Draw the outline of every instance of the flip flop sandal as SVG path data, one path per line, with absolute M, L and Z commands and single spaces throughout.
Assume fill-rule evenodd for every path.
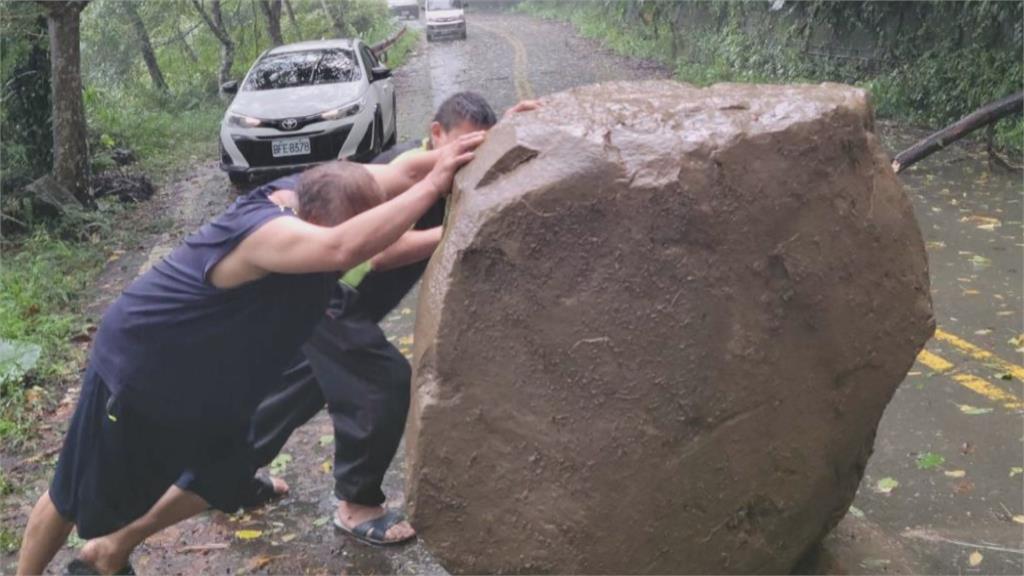
M 389 541 L 385 540 L 387 531 L 392 527 L 405 520 L 403 515 L 395 511 L 388 511 L 382 516 L 362 523 L 350 529 L 342 524 L 338 517 L 336 512 L 332 515 L 335 527 L 362 542 L 376 546 L 391 546 L 405 543 L 415 538 L 415 534 L 401 540 Z
M 70 576 L 99 576 L 101 573 L 95 566 L 83 560 L 76 558 L 69 563 L 66 568 L 65 573 Z M 120 570 L 114 574 L 125 576 L 135 576 L 135 572 L 132 566 L 129 562 Z
M 265 471 L 261 471 L 254 476 L 252 480 L 250 492 L 242 498 L 242 507 L 248 509 L 261 507 L 273 501 L 281 498 L 285 496 L 287 492 L 279 494 L 275 490 L 273 482 L 269 474 Z

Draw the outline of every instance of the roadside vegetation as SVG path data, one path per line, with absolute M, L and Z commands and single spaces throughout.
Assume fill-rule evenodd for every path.
M 79 5 L 82 99 L 85 115 L 88 170 L 82 201 L 54 207 L 29 186 L 42 176 L 55 173 L 51 57 L 47 19 L 54 5 L 43 2 L 3 2 L 0 7 L 0 118 L 3 139 L 0 145 L 0 360 L 0 439 L 5 453 L 22 452 L 30 445 L 41 414 L 61 397 L 64 383 L 76 378 L 84 360 L 84 348 L 74 341 L 88 341 L 90 329 L 80 310 L 105 262 L 139 232 L 122 225 L 153 191 L 153 183 L 162 184 L 196 159 L 216 159 L 218 126 L 227 103 L 218 93 L 222 79 L 240 79 L 258 55 L 275 44 L 332 37 L 363 37 L 370 45 L 386 38 L 396 29 L 383 0 L 348 0 L 325 3 L 273 0 L 172 0 L 157 2 L 94 1 Z M 390 67 L 401 66 L 418 39 L 410 30 L 387 54 Z M 13 488 L 0 469 L 0 497 Z
M 675 70 L 679 80 L 700 85 L 731 81 L 776 83 L 833 81 L 858 85 L 870 90 L 878 116 L 937 129 L 990 102 L 1019 91 L 1024 81 L 1024 3 L 987 1 L 971 2 L 838 2 L 819 0 L 804 2 L 663 2 L 639 0 L 611 0 L 567 1 L 527 0 L 519 9 L 534 15 L 570 21 L 582 35 L 598 39 L 619 53 L 663 62 Z M 1002 120 L 986 136 L 996 146 L 1018 157 L 1024 148 L 1024 120 L 1019 115 Z

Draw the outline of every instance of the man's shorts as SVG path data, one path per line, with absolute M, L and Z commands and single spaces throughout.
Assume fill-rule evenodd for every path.
M 100 376 L 90 367 L 84 376 L 80 397 L 66 435 L 49 492 L 50 497 L 61 516 L 75 523 L 80 537 L 87 539 L 111 533 L 145 514 L 173 484 L 198 495 L 214 507 L 231 513 L 239 507 L 239 495 L 251 479 L 244 446 L 229 446 L 189 431 L 157 426 L 136 414 L 112 395 Z

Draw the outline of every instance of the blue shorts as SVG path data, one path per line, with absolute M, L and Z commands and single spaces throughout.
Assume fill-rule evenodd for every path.
M 114 397 L 100 376 L 90 367 L 85 374 L 78 403 L 68 429 L 49 491 L 50 497 L 59 513 L 66 519 L 75 523 L 80 537 L 88 539 L 111 533 L 145 514 L 172 485 L 199 495 L 213 507 L 228 512 L 238 510 L 240 497 L 251 481 L 252 476 L 246 444 L 201 435 L 193 431 L 157 426 L 135 414 Z

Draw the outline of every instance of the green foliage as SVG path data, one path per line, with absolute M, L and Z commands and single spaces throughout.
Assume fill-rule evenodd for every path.
M 28 383 L 46 379 L 67 377 L 76 371 L 74 351 L 68 339 L 82 330 L 82 321 L 78 314 L 79 296 L 99 272 L 102 261 L 102 251 L 97 243 L 65 241 L 41 229 L 18 245 L 5 243 L 2 248 L 3 259 L 0 271 L 0 291 L 4 296 L 0 301 L 0 340 L 33 344 L 41 347 L 42 353 Z M 29 401 L 22 379 L 5 379 L 0 385 L 0 438 L 6 446 L 22 441 L 40 403 Z
M 35 2 L 1 2 L 0 9 L 0 80 L 3 85 L 1 114 L 3 137 L 1 152 L 4 213 L 28 224 L 22 236 L 0 238 L 0 341 L 39 346 L 39 359 L 29 374 L 0 381 L 0 442 L 9 449 L 23 445 L 48 398 L 44 383 L 76 375 L 83 358 L 69 339 L 83 330 L 80 299 L 102 269 L 105 245 L 117 244 L 127 232 L 116 228 L 120 205 L 101 201 L 99 211 L 70 210 L 61 217 L 47 220 L 33 214 L 29 199 L 8 192 L 51 170 L 50 98 L 47 38 L 40 5 Z M 217 94 L 221 47 L 189 0 L 136 3 L 169 90 L 166 94 L 154 89 L 120 0 L 93 0 L 82 13 L 82 70 L 92 169 L 96 172 L 114 167 L 111 152 L 117 148 L 130 148 L 139 159 L 138 169 L 159 179 L 199 158 L 216 158 L 217 136 L 225 105 Z M 238 79 L 270 44 L 264 15 L 255 1 L 223 0 L 223 16 L 236 47 L 233 73 Z M 390 36 L 394 27 L 383 0 L 330 1 L 330 6 L 341 6 L 349 35 L 362 37 L 370 44 Z M 282 9 L 281 27 L 286 43 L 334 36 L 334 28 L 318 2 L 294 0 L 295 21 Z M 401 65 L 416 42 L 416 34 L 410 31 L 390 52 L 390 66 Z M 0 546 L 6 546 L 13 533 L 0 532 Z
M 16 3 L 0 3 L 0 103 L 0 131 L 3 135 L 3 144 L 0 148 L 0 164 L 3 168 L 2 184 L 5 188 L 22 186 L 49 171 L 52 160 L 50 109 L 49 55 L 46 34 L 47 24 L 39 4 L 26 2 Z
M 1024 64 L 1020 57 L 1024 43 L 1024 2 L 835 2 L 831 1 L 785 2 L 780 10 L 770 10 L 767 2 L 660 2 L 648 0 L 599 0 L 587 2 L 551 2 L 534 0 L 521 5 L 521 9 L 539 16 L 570 20 L 583 35 L 601 40 L 614 50 L 632 56 L 658 60 L 671 66 L 680 80 L 702 85 L 725 81 L 758 82 L 810 82 L 833 81 L 859 85 L 871 90 L 878 115 L 938 127 L 957 119 L 987 103 L 1019 90 L 1024 82 Z M 1024 120 L 1019 116 L 1001 121 L 997 127 L 997 144 L 1009 148 L 1024 150 Z

